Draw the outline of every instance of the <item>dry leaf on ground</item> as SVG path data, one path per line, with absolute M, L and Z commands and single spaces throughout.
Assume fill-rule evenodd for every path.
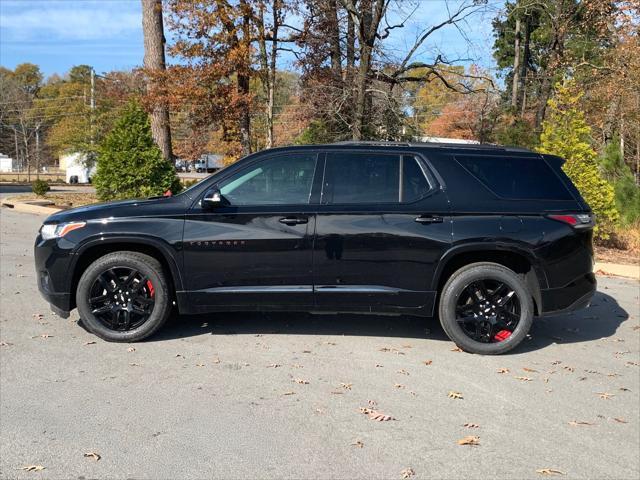
M 528 382 L 529 382 L 533 380 L 529 377 L 523 376 L 515 376 L 514 378 L 518 380 Z
M 477 436 L 467 436 L 457 441 L 458 446 L 459 445 L 470 445 L 475 446 L 480 444 L 479 442 L 480 438 Z
M 406 387 L 402 384 L 397 383 L 393 385 L 395 386 L 394 387 L 398 389 L 402 389 Z
M 501 368 L 497 370 L 497 373 L 504 374 L 508 373 L 511 371 L 507 368 Z
M 127 352 L 135 352 L 136 350 L 136 348 L 134 347 L 128 347 L 127 350 Z
M 525 367 L 523 367 L 523 370 L 527 372 L 535 373 L 539 373 L 538 372 L 537 370 Z
M 41 465 L 28 465 L 30 466 L 25 466 L 18 469 L 20 470 L 24 470 L 29 472 L 34 471 L 40 471 L 45 469 L 45 467 Z
M 360 407 L 359 410 L 362 413 L 368 416 L 371 420 L 378 421 L 385 421 L 396 420 L 391 416 L 383 413 L 366 407 Z
M 597 396 L 598 394 L 601 399 L 609 400 L 616 395 L 605 392 L 596 392 Z
M 615 417 L 613 418 L 616 422 L 625 424 L 628 423 L 627 421 L 623 419 L 618 417 Z
M 345 383 L 341 382 L 340 385 L 343 388 L 349 390 L 351 390 L 353 385 L 352 383 Z
M 96 344 L 96 341 L 88 341 L 84 343 L 85 346 L 90 345 Z
M 544 468 L 542 469 L 538 469 L 537 468 L 536 473 L 543 475 L 566 475 L 566 473 L 555 469 L 549 468 Z
M 477 428 L 481 427 L 477 424 L 473 423 L 467 423 L 463 424 L 463 427 L 468 428 Z
M 287 391 L 289 392 L 284 392 L 283 395 L 285 396 L 293 395 L 297 394 L 293 391 Z
M 358 448 L 363 448 L 364 444 L 362 441 L 358 440 L 357 440 L 350 445 L 355 446 Z
M 268 367 L 266 368 L 278 368 L 282 366 L 281 364 L 274 363 L 266 366 Z
M 98 453 L 94 452 L 86 452 L 88 453 L 84 453 L 84 457 L 91 458 L 92 458 L 96 461 L 98 461 L 102 458 L 101 457 Z
M 428 366 L 432 364 L 434 362 L 431 360 L 426 360 L 422 362 L 424 365 Z
M 584 425 L 589 426 L 594 425 L 593 423 L 582 421 L 577 421 L 576 420 L 568 422 L 569 425 L 574 426 L 579 426 Z
M 298 384 L 305 385 L 309 384 L 309 381 L 299 378 L 295 378 L 297 379 L 293 379 L 293 383 L 294 382 Z
M 449 391 L 448 396 L 449 398 L 456 399 L 463 399 L 463 394 L 459 392 L 453 391 Z
M 461 352 L 463 351 L 460 347 L 456 347 L 454 348 L 453 348 L 449 351 L 456 352 Z
M 410 478 L 415 475 L 415 471 L 411 468 L 405 468 L 400 472 L 402 476 L 403 479 L 407 479 Z
M 409 372 L 404 369 L 401 369 L 397 371 L 397 373 L 405 375 L 410 375 Z

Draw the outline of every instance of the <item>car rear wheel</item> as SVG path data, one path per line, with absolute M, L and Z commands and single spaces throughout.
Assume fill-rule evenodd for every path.
M 121 251 L 108 254 L 94 261 L 81 276 L 76 293 L 76 301 L 81 318 L 84 324 L 90 331 L 104 340 L 116 342 L 133 342 L 141 340 L 155 333 L 169 317 L 171 309 L 170 295 L 167 281 L 161 265 L 156 259 L 142 253 Z
M 532 324 L 534 311 L 532 298 L 521 276 L 503 265 L 485 262 L 468 265 L 454 272 L 444 286 L 439 303 L 439 313 L 440 321 L 446 333 L 460 348 L 468 352 L 488 355 L 504 353 L 516 347 L 527 335 Z

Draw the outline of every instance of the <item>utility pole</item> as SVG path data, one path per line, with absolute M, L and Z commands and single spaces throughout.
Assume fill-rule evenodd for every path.
M 511 105 L 514 109 L 517 108 L 518 102 L 518 89 L 520 81 L 520 37 L 521 23 L 518 11 L 515 22 L 514 60 L 513 69 Z M 516 4 L 516 9 L 518 9 L 520 5 Z

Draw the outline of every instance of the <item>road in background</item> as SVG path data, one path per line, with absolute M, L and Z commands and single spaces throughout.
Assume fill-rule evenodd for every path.
M 220 314 L 176 318 L 151 340 L 133 345 L 104 342 L 81 329 L 76 311 L 67 321 L 52 314 L 37 292 L 31 245 L 43 217 L 1 209 L 0 346 L 0 478 L 400 478 L 410 467 L 417 478 L 542 478 L 536 470 L 551 469 L 567 473 L 562 478 L 637 479 L 640 475 L 640 395 L 638 282 L 602 277 L 592 307 L 573 314 L 536 320 L 529 339 L 511 354 L 497 357 L 476 356 L 456 351 L 435 321 L 370 315 Z M 395 419 L 378 423 L 359 411 L 359 407 L 373 408 Z M 456 442 L 467 436 L 479 436 L 479 446 L 461 446 Z M 46 469 L 33 474 L 19 468 L 39 464 Z M 102 456 L 98 462 L 84 454 L 93 452 Z M 462 399 L 449 398 L 450 392 L 460 392 Z

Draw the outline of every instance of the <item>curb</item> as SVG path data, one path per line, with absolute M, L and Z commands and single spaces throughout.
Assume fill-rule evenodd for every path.
M 42 215 L 50 215 L 62 211 L 62 209 L 54 207 L 49 207 L 35 204 L 28 202 L 15 201 L 10 198 L 5 198 L 0 201 L 0 205 L 5 207 L 14 209 L 14 210 L 19 212 L 35 214 Z
M 594 266 L 594 271 L 597 275 L 612 276 L 616 276 L 640 280 L 640 265 L 628 265 L 608 263 L 596 262 Z

